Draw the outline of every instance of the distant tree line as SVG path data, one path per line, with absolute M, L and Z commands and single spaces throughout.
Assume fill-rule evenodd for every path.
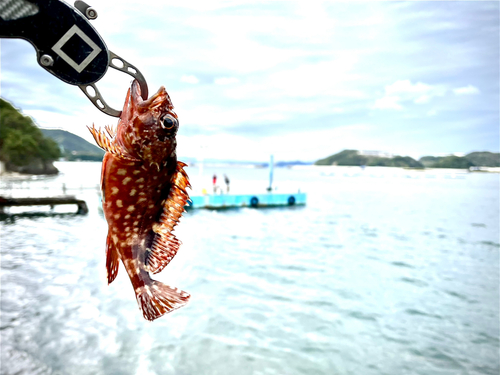
M 474 166 L 481 167 L 500 167 L 500 153 L 482 152 L 474 152 L 461 157 L 452 155 L 443 157 L 427 156 L 422 157 L 418 161 L 410 157 L 406 156 L 383 157 L 360 154 L 358 150 L 345 150 L 323 159 L 316 161 L 314 165 L 330 165 L 353 166 L 376 166 L 399 167 L 422 168 L 450 168 L 467 169 Z
M 57 173 L 57 169 L 53 167 L 52 162 L 58 159 L 61 155 L 60 150 L 56 142 L 51 139 L 44 136 L 41 131 L 33 122 L 31 118 L 22 114 L 8 102 L 0 98 L 0 160 L 5 163 L 6 170 L 13 171 L 41 174 L 45 173 L 50 174 Z

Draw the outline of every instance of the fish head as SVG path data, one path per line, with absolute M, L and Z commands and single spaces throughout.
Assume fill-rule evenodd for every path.
M 153 95 L 148 99 L 142 100 L 140 87 L 138 81 L 134 80 L 127 94 L 124 107 L 118 124 L 117 133 L 117 141 L 125 150 L 133 156 L 142 160 L 145 164 L 154 165 L 164 165 L 168 158 L 175 156 L 176 146 L 176 136 L 179 125 L 177 114 L 173 110 L 174 107 L 168 94 L 163 86 Z

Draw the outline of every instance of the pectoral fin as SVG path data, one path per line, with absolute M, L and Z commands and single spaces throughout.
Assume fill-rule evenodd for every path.
M 157 273 L 167 266 L 176 254 L 181 243 L 172 232 L 175 226 L 178 222 L 182 214 L 185 210 L 184 208 L 189 198 L 185 188 L 191 187 L 186 173 L 183 168 L 186 164 L 178 162 L 176 172 L 173 177 L 169 194 L 163 206 L 163 210 L 159 222 L 153 225 L 153 230 L 156 234 L 146 261 L 146 265 L 151 273 Z

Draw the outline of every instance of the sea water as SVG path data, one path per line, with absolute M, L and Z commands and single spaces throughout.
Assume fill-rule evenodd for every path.
M 177 256 L 156 279 L 189 292 L 193 296 L 187 306 L 153 322 L 145 321 L 137 306 L 131 284 L 122 266 L 114 283 L 106 285 L 105 254 L 106 223 L 98 209 L 99 163 L 57 163 L 62 175 L 33 181 L 2 181 L 3 192 L 14 196 L 74 194 L 88 201 L 89 215 L 75 215 L 76 207 L 48 209 L 34 208 L 32 215 L 15 208 L 1 222 L 1 374 L 355 374 L 372 375 L 391 374 L 499 374 L 499 175 L 448 170 L 413 171 L 390 168 L 307 167 L 275 170 L 276 192 L 305 191 L 308 195 L 307 206 L 263 209 L 193 210 L 185 214 L 175 232 L 183 243 Z M 193 194 L 212 189 L 212 174 L 218 175 L 219 194 L 224 190 L 223 173 L 231 179 L 231 192 L 262 192 L 268 185 L 267 169 L 205 166 L 202 177 L 196 167 L 187 169 L 193 180 Z

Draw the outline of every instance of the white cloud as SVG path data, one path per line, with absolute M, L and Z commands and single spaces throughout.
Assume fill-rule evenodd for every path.
M 409 80 L 398 80 L 392 84 L 385 86 L 385 96 L 376 100 L 372 108 L 383 109 L 403 109 L 403 103 L 412 102 L 416 104 L 422 104 L 427 103 L 434 97 L 442 96 L 446 93 L 446 89 L 440 85 L 431 85 L 420 82 L 414 84 Z
M 467 85 L 469 86 L 453 89 L 453 91 L 455 95 L 472 95 L 479 94 L 480 92 L 480 90 L 476 87 L 471 85 Z
M 181 82 L 183 82 L 191 84 L 195 84 L 199 83 L 199 81 L 197 77 L 193 75 L 183 75 L 181 78 Z

